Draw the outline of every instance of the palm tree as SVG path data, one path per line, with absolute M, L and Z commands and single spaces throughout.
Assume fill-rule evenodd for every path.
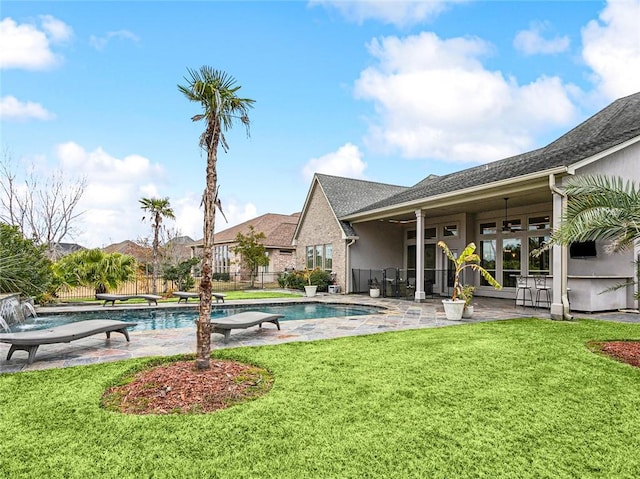
M 605 176 L 596 175 L 594 176 L 577 176 L 568 181 L 565 191 L 568 197 L 566 213 L 560 226 L 552 235 L 550 244 L 568 245 L 573 242 L 582 242 L 590 240 L 608 240 L 607 251 L 614 253 L 626 251 L 634 246 L 635 241 L 640 240 L 640 189 L 631 181 L 624 182 L 622 178 L 618 177 L 614 178 Z
M 104 293 L 111 289 L 117 289 L 119 285 L 135 278 L 136 270 L 136 261 L 134 257 L 117 253 L 106 253 L 97 248 L 78 251 L 66 256 L 53 265 L 54 279 L 57 287 L 68 288 L 79 286 L 93 287 L 96 293 Z
M 169 198 L 143 198 L 139 200 L 142 209 L 150 214 L 150 220 L 152 224 L 154 232 L 154 237 L 152 245 L 153 257 L 153 270 L 152 277 L 153 283 L 152 290 L 153 294 L 157 294 L 157 285 L 156 285 L 158 266 L 159 234 L 163 218 L 175 219 L 174 213 L 170 206 Z M 142 221 L 145 221 L 146 217 L 142 217 Z
M 568 195 L 567 207 L 560 226 L 553 232 L 550 242 L 543 247 L 545 249 L 557 244 L 566 246 L 574 242 L 582 242 L 592 240 L 604 240 L 609 242 L 605 248 L 608 253 L 621 253 L 632 249 L 635 243 L 640 241 L 640 188 L 632 181 L 625 182 L 621 177 L 594 176 L 577 176 L 568 181 L 564 191 Z M 630 286 L 634 282 L 626 282 L 610 287 L 607 291 Z M 640 292 L 636 294 L 636 299 L 640 299 Z M 540 250 L 533 253 L 538 254 Z
M 237 93 L 240 88 L 233 77 L 223 72 L 203 65 L 199 70 L 188 69 L 189 77 L 186 85 L 178 85 L 178 89 L 184 94 L 189 101 L 200 103 L 204 111 L 192 117 L 192 121 L 204 120 L 206 124 L 205 130 L 200 137 L 199 145 L 207 153 L 206 184 L 202 201 L 204 208 L 203 237 L 202 278 L 200 285 L 200 294 L 201 300 L 197 325 L 197 340 L 196 363 L 198 369 L 210 369 L 211 335 L 211 303 L 213 260 L 213 249 L 216 205 L 220 209 L 220 203 L 217 197 L 218 192 L 216 163 L 218 146 L 221 145 L 225 152 L 229 150 L 224 134 L 238 120 L 246 127 L 247 135 L 249 134 L 249 123 L 248 110 L 253 107 L 254 100 L 238 97 Z

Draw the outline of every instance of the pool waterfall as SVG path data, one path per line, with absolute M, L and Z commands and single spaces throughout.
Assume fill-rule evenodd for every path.
M 12 324 L 21 323 L 29 316 L 36 316 L 36 312 L 30 301 L 20 301 L 20 293 L 10 293 L 8 294 L 0 294 L 0 331 L 10 332 Z

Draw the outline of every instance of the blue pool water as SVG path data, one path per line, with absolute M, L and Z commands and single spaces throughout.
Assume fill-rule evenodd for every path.
M 156 330 L 191 327 L 195 328 L 195 322 L 198 314 L 197 310 L 160 309 L 144 310 L 137 309 L 118 311 L 102 311 L 72 314 L 55 314 L 31 318 L 20 324 L 16 324 L 11 327 L 12 332 L 42 329 L 78 321 L 92 319 L 110 319 L 139 323 L 129 331 Z M 342 317 L 377 314 L 381 312 L 380 308 L 364 306 L 308 303 L 304 304 L 270 305 L 255 305 L 244 307 L 216 307 L 212 312 L 212 321 L 218 318 L 245 311 L 260 311 L 285 315 L 279 321 L 335 317 Z

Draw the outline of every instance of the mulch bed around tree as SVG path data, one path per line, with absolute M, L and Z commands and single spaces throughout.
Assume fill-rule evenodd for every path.
M 635 367 L 640 367 L 640 341 L 608 341 L 604 342 L 590 342 L 589 345 L 593 348 L 602 353 L 617 360 L 627 363 Z
M 102 403 L 107 409 L 124 413 L 139 414 L 206 413 L 221 409 L 262 396 L 270 389 L 273 382 L 272 375 L 267 371 L 258 367 L 233 361 L 212 359 L 210 370 L 196 370 L 195 361 L 182 361 L 167 363 L 136 373 L 134 377 L 125 380 L 123 384 L 109 388 L 104 394 Z

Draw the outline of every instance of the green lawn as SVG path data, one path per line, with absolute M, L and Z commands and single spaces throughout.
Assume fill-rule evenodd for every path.
M 262 290 L 236 290 L 234 291 L 221 291 L 219 292 L 226 295 L 225 300 L 268 299 L 286 298 L 299 297 L 303 295 L 303 291 L 297 292 L 276 291 Z M 95 302 L 102 303 L 102 301 L 98 301 L 93 297 L 87 298 L 75 298 L 70 302 Z M 138 303 L 143 304 L 147 304 L 147 301 L 143 299 L 129 299 L 126 304 L 134 304 Z M 169 303 L 178 301 L 178 297 L 168 297 L 170 298 L 158 300 L 159 303 Z M 188 303 L 195 303 L 196 299 L 192 299 Z
M 590 352 L 585 344 L 589 340 L 640 339 L 640 326 L 592 321 L 566 322 L 526 319 L 391 333 L 323 341 L 215 351 L 218 357 L 235 358 L 269 368 L 276 376 L 272 391 L 258 400 L 209 415 L 129 416 L 104 411 L 99 407 L 102 391 L 126 372 L 140 366 L 141 360 L 0 376 L 0 477 L 34 478 L 392 478 L 640 478 L 640 370 Z

